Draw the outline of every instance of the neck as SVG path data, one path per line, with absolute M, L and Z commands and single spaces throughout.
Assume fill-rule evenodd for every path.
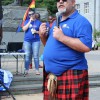
M 72 14 L 74 13 L 75 9 L 72 9 L 72 11 L 67 13 L 62 14 L 62 21 L 66 19 Z

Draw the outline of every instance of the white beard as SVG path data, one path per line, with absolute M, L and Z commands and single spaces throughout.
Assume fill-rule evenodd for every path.
M 66 13 L 66 9 L 60 10 L 59 8 L 58 11 L 59 12 L 62 14 Z

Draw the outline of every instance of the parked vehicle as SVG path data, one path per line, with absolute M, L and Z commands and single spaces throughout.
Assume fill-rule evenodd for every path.
M 92 43 L 92 50 L 98 50 L 98 42 L 95 40 L 93 40 Z

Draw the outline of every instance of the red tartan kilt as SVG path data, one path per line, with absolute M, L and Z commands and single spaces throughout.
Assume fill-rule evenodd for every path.
M 88 96 L 89 92 L 89 88 L 88 77 L 88 71 L 86 70 L 69 70 L 65 72 L 62 74 L 63 75 L 57 77 L 57 83 L 58 85 L 56 95 L 56 100 L 89 100 Z M 50 100 L 49 97 L 50 95 L 47 89 L 48 74 L 45 72 L 44 73 L 44 80 L 43 87 L 44 99 L 42 100 Z

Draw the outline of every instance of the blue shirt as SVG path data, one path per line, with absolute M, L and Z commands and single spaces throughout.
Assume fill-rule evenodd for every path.
M 73 70 L 77 69 L 75 70 L 80 70 L 87 69 L 88 67 L 87 62 L 85 58 L 84 53 L 80 52 L 74 50 L 57 40 L 53 37 L 53 29 L 56 24 L 55 22 L 52 28 L 51 28 L 49 33 L 49 37 L 47 41 L 45 46 L 43 56 L 44 54 L 44 60 L 45 68 L 46 72 L 55 74 L 56 75 L 60 75 L 67 70 L 71 69 Z M 88 20 L 79 14 L 77 10 L 65 20 L 61 22 L 60 23 L 59 25 L 65 35 L 73 38 L 77 38 L 80 39 L 81 42 L 91 49 L 92 47 L 92 27 Z
M 34 33 L 33 35 L 31 30 L 34 29 L 37 31 L 39 31 L 39 26 L 40 28 L 41 22 L 38 20 L 34 20 L 36 21 L 32 21 L 29 26 L 29 27 L 25 32 L 24 41 L 31 42 L 41 41 L 40 40 L 40 38 L 38 33 Z M 30 19 L 26 20 L 24 25 L 25 25 L 30 21 L 28 20 Z

